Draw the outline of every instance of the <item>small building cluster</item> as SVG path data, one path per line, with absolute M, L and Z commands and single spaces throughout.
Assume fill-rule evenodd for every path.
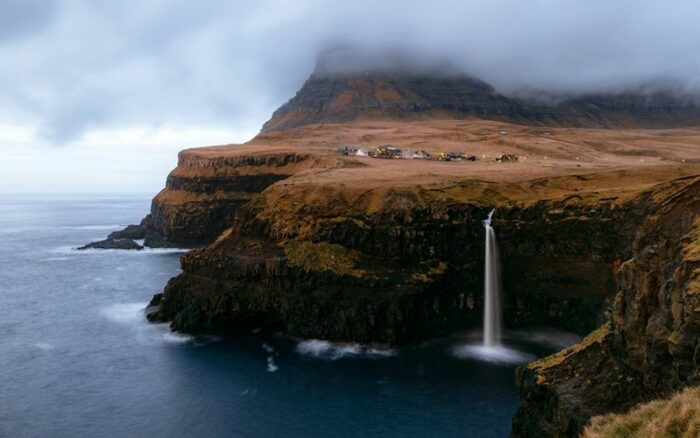
M 517 162 L 518 160 L 518 156 L 509 154 L 504 154 L 499 157 L 496 158 L 496 161 L 503 163 L 504 162 Z
M 351 145 L 342 145 L 337 150 L 338 153 L 344 155 L 365 156 L 382 159 L 419 159 L 441 161 L 477 161 L 477 156 L 459 152 L 443 152 L 433 155 L 424 150 L 404 150 L 392 145 L 384 145 L 372 148 L 363 148 Z M 495 159 L 499 162 L 518 162 L 518 157 L 514 155 L 503 154 Z

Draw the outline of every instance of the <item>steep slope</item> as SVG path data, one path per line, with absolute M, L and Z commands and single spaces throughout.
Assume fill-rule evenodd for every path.
M 512 99 L 498 93 L 489 85 L 475 78 L 459 73 L 441 75 L 407 71 L 370 71 L 350 73 L 318 71 L 311 75 L 294 97 L 276 111 L 262 129 L 263 134 L 302 126 L 326 123 L 341 123 L 359 120 L 391 119 L 404 121 L 434 119 L 462 119 L 470 117 L 532 125 L 611 128 L 634 127 L 657 128 L 700 125 L 700 99 L 677 97 L 673 92 L 640 90 L 616 93 L 564 97 L 556 104 L 549 105 L 524 99 Z
M 625 437 L 648 438 L 668 437 L 695 438 L 700 435 L 700 387 L 687 389 L 668 400 L 659 400 L 645 404 L 626 414 L 611 414 L 594 418 L 591 425 L 587 428 L 582 436 L 584 438 L 604 438 Z
M 528 120 L 521 105 L 498 94 L 488 85 L 476 79 L 466 76 L 434 77 L 406 76 L 402 74 L 367 73 L 356 76 L 336 75 L 312 75 L 294 97 L 274 113 L 271 119 L 263 127 L 263 133 L 319 123 L 338 123 L 361 119 L 390 118 L 404 120 L 434 118 L 461 118 L 469 116 L 508 121 Z M 550 114 L 545 113 L 536 116 L 546 119 Z
M 637 232 L 632 248 L 632 256 L 620 266 L 618 288 L 610 321 L 578 345 L 519 369 L 517 379 L 520 388 L 521 404 L 514 420 L 514 436 L 577 436 L 592 416 L 613 412 L 623 412 L 640 402 L 665 396 L 686 386 L 700 384 L 700 177 L 678 179 L 642 195 L 647 199 L 646 219 Z

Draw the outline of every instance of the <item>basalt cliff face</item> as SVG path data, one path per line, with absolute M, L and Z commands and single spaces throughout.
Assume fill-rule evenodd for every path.
M 155 320 L 172 321 L 174 329 L 189 332 L 219 331 L 232 327 L 270 327 L 292 335 L 342 341 L 404 345 L 475 326 L 481 319 L 481 279 L 483 244 L 482 220 L 493 205 L 498 209 L 496 222 L 504 263 L 505 319 L 511 326 L 550 324 L 584 334 L 598 326 L 605 299 L 614 293 L 613 269 L 616 263 L 629 257 L 629 240 L 641 217 L 634 199 L 623 202 L 616 198 L 602 200 L 596 194 L 566 195 L 546 201 L 507 199 L 508 193 L 536 194 L 541 186 L 558 185 L 556 180 L 506 187 L 495 183 L 472 182 L 460 187 L 355 191 L 308 185 L 284 185 L 273 187 L 239 210 L 230 228 L 207 248 L 196 250 L 183 257 L 183 274 L 171 281 L 163 294 L 154 300 L 159 309 L 150 316 Z
M 323 168 L 325 160 L 331 163 L 333 159 L 312 158 L 308 155 L 281 151 L 248 155 L 223 157 L 219 156 L 212 157 L 205 155 L 206 148 L 182 151 L 179 155 L 177 168 L 168 175 L 165 188 L 152 201 L 151 212 L 140 224 L 112 234 L 111 238 L 145 239 L 145 245 L 153 247 L 184 246 L 202 246 L 210 243 L 231 225 L 235 213 L 255 196 L 269 186 L 309 166 Z
M 684 387 L 700 384 L 700 178 L 693 177 L 666 184 L 645 195 L 650 202 L 648 216 L 636 234 L 632 247 L 632 257 L 621 265 L 618 275 L 619 281 L 611 319 L 578 345 L 519 369 L 517 377 L 522 402 L 514 420 L 514 436 L 577 436 L 592 416 L 613 412 L 624 412 L 640 402 L 666 396 Z

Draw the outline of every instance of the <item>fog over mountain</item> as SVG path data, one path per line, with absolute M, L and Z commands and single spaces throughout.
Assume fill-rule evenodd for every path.
M 5 0 L 0 3 L 0 122 L 1 148 L 24 165 L 21 157 L 49 148 L 75 149 L 72 163 L 86 159 L 85 148 L 103 146 L 96 156 L 114 156 L 131 147 L 148 155 L 152 145 L 161 147 L 169 153 L 182 147 L 211 142 L 242 141 L 254 134 L 275 109 L 290 98 L 313 70 L 319 53 L 347 47 L 374 60 L 400 59 L 401 65 L 413 69 L 464 72 L 484 80 L 506 95 L 536 94 L 544 97 L 595 92 L 625 91 L 643 86 L 649 89 L 668 88 L 685 95 L 700 93 L 700 25 L 700 6 L 694 1 L 568 1 L 546 0 L 525 2 L 513 0 L 467 1 L 382 1 L 329 2 L 320 0 L 204 1 L 154 1 L 92 2 L 72 0 Z M 348 70 L 366 67 L 346 61 Z

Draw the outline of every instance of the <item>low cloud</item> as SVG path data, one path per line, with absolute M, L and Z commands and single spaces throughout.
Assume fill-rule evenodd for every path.
M 700 28 L 697 24 L 700 8 L 696 2 L 542 0 L 435 1 L 361 0 L 342 3 L 317 0 L 209 1 L 196 2 L 147 0 L 115 2 L 6 0 L 0 3 L 0 119 L 6 124 L 32 125 L 46 144 L 72 144 L 90 130 L 119 129 L 131 126 L 172 126 L 249 131 L 260 126 L 275 108 L 292 96 L 314 67 L 318 54 L 335 47 L 350 47 L 382 59 L 399 52 L 402 64 L 423 69 L 441 65 L 477 76 L 508 95 L 544 90 L 552 95 L 627 90 L 643 85 L 672 87 L 680 93 L 700 93 Z

